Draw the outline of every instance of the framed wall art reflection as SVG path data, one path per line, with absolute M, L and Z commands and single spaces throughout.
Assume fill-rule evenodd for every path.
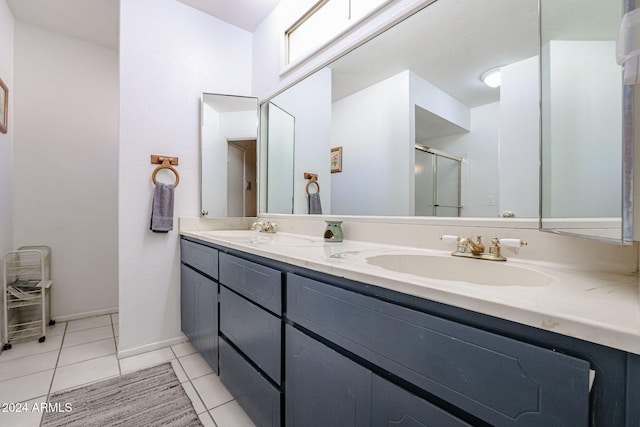
M 0 132 L 6 134 L 8 126 L 8 97 L 9 95 L 8 88 L 1 78 L 0 80 Z
M 334 147 L 336 148 L 331 148 L 331 173 L 343 172 L 342 171 L 342 153 L 343 155 L 342 147 Z

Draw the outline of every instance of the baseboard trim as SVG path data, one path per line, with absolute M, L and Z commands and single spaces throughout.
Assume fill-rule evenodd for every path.
M 52 318 L 57 322 L 62 322 L 81 319 L 91 317 L 99 316 L 101 315 L 117 313 L 118 311 L 118 307 L 109 308 L 100 310 L 93 311 L 74 314 L 63 316 L 57 316 Z
M 122 359 L 128 357 L 133 356 L 155 350 L 179 344 L 188 341 L 187 337 L 183 335 L 165 340 L 147 344 L 140 346 L 128 349 L 118 350 L 117 355 L 118 359 Z

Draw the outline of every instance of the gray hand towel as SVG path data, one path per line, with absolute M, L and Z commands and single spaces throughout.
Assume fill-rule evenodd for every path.
M 309 194 L 308 202 L 309 204 L 309 214 L 322 214 L 321 200 L 320 197 L 319 192 L 315 192 L 317 193 L 313 193 Z
M 154 232 L 163 232 L 165 233 L 173 229 L 174 188 L 174 186 L 170 184 L 157 183 L 155 186 L 152 208 L 150 230 Z

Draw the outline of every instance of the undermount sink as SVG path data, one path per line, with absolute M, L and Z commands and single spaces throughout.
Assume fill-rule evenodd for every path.
M 482 285 L 493 286 L 513 286 L 540 287 L 548 285 L 554 278 L 546 274 L 502 263 L 491 261 L 424 255 L 383 254 L 366 258 L 368 264 L 380 267 L 390 271 L 409 274 L 433 279 L 465 282 Z
M 218 230 L 202 232 L 203 235 L 235 242 L 262 245 L 287 246 L 307 246 L 318 243 L 312 239 L 283 233 L 261 233 L 256 231 L 246 230 Z

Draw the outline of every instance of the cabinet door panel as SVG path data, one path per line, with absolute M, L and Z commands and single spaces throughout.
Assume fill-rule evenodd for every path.
M 220 294 L 220 331 L 274 381 L 279 384 L 281 383 L 281 340 L 282 328 L 280 319 L 221 285 Z
M 196 331 L 196 319 L 197 307 L 196 303 L 197 299 L 198 273 L 192 270 L 188 267 L 184 265 L 181 265 L 181 293 L 180 297 L 181 303 L 181 331 L 193 342 L 197 340 Z
M 212 369 L 217 373 L 218 371 L 218 284 L 202 276 L 202 279 L 199 284 L 197 302 L 197 331 L 198 337 L 196 343 L 196 347 Z
M 282 394 L 263 377 L 234 350 L 225 340 L 220 339 L 220 378 L 222 382 L 232 394 L 250 417 L 259 427 L 268 426 L 281 426 L 281 404 Z
M 390 426 L 403 427 L 421 427 L 426 426 L 449 427 L 461 427 L 469 425 L 456 417 L 399 387 L 379 377 L 374 375 L 373 379 L 372 396 L 372 427 L 386 427 Z
M 296 427 L 300 426 L 311 427 L 370 426 L 371 396 L 371 372 L 290 326 L 286 326 L 286 422 L 287 426 Z
M 287 280 L 287 318 L 427 391 L 492 424 L 525 426 L 557 425 L 586 426 L 588 422 L 589 402 L 589 364 L 585 361 L 379 300 L 316 281 L 290 274 Z

